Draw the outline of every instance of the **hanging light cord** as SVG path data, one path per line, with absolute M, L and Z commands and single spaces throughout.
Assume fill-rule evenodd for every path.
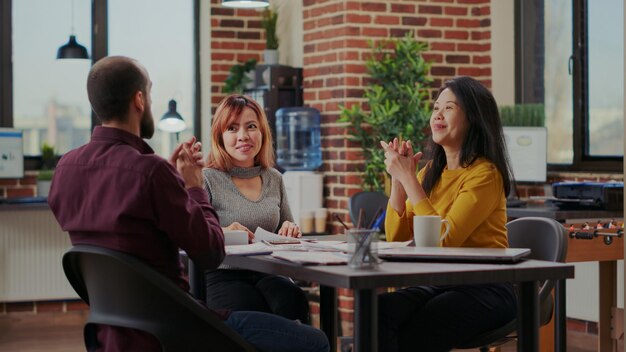
M 71 34 L 73 35 L 75 34 L 74 29 L 74 0 L 71 0 L 71 7 L 72 5 L 71 12 Z

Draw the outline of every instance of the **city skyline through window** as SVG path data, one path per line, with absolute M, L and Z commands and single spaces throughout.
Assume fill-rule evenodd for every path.
M 86 80 L 92 60 L 56 60 L 57 48 L 66 43 L 72 30 L 71 0 L 21 0 L 13 2 L 13 82 L 14 127 L 24 130 L 24 155 L 39 155 L 43 142 L 53 145 L 57 154 L 62 154 L 89 141 L 91 128 L 91 111 L 86 90 Z M 136 58 L 146 67 L 153 83 L 152 94 L 152 113 L 156 123 L 167 110 L 169 99 L 175 99 L 187 126 L 180 134 L 181 141 L 193 134 L 193 1 L 161 0 L 135 0 L 131 2 L 118 0 L 109 0 L 108 10 L 109 44 L 108 55 L 122 55 Z M 73 31 L 79 43 L 91 53 L 91 1 L 74 1 Z M 147 141 L 159 155 L 167 157 L 176 143 L 176 134 L 162 132 L 157 129 L 153 138 Z M 149 15 L 135 16 L 150 9 Z

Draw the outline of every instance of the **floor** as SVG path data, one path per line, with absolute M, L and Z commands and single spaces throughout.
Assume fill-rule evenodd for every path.
M 68 312 L 69 313 L 31 315 L 25 314 L 0 316 L 0 351 L 39 352 L 63 352 L 84 351 L 82 332 L 83 324 L 86 318 L 86 311 Z M 586 334 L 569 331 L 568 336 L 568 352 L 591 352 L 596 351 L 597 335 Z M 501 352 L 511 352 L 516 351 L 515 341 L 501 347 Z M 474 350 L 462 350 L 466 351 L 476 351 Z

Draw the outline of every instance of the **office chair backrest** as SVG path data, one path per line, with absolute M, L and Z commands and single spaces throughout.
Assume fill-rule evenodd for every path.
M 527 258 L 532 259 L 556 262 L 564 262 L 567 254 L 568 242 L 566 231 L 563 225 L 553 219 L 536 217 L 525 217 L 516 219 L 507 223 L 507 227 L 509 247 L 514 248 L 531 248 L 531 253 Z M 554 286 L 554 280 L 546 280 L 540 287 L 540 303 L 549 295 Z
M 207 309 L 173 282 L 142 261 L 130 255 L 101 247 L 78 245 L 69 250 L 63 257 L 63 266 L 66 276 L 77 293 L 91 308 L 85 331 L 85 341 L 87 349 L 91 350 L 90 342 L 96 341 L 94 336 L 87 336 L 95 333 L 92 323 L 131 328 L 153 334 L 161 344 L 163 351 L 255 351 L 254 347 L 226 325 L 215 313 Z
M 564 262 L 567 255 L 568 241 L 565 227 L 554 219 L 534 217 L 524 217 L 506 223 L 510 248 L 531 248 L 531 253 L 527 258 L 532 259 L 559 262 Z M 514 319 L 508 323 L 491 331 L 484 333 L 456 347 L 462 349 L 467 349 L 480 347 L 481 351 L 487 351 L 490 344 L 498 345 L 509 340 L 508 336 L 516 330 L 517 321 Z M 553 303 L 551 292 L 555 284 L 553 280 L 547 280 L 539 287 L 540 317 L 540 322 L 542 326 L 548 323 L 552 317 Z
M 356 228 L 360 209 L 364 209 L 364 214 L 361 225 L 365 227 L 372 222 L 372 220 L 379 208 L 382 208 L 383 211 L 387 208 L 388 198 L 384 193 L 378 192 L 363 191 L 355 194 L 349 198 L 349 212 L 352 222 Z

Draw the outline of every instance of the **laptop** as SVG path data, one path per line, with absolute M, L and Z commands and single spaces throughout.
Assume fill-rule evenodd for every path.
M 523 258 L 530 254 L 531 250 L 527 248 L 476 248 L 454 247 L 401 247 L 382 250 L 379 250 L 378 254 L 380 258 L 390 261 L 428 261 L 451 262 L 499 263 L 509 264 L 518 262 Z

